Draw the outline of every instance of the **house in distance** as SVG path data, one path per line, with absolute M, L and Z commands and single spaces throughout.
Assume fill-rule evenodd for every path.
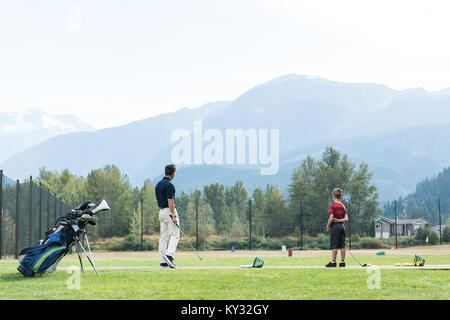
M 391 236 L 395 236 L 397 231 L 397 236 L 413 236 L 415 230 L 426 227 L 430 224 L 422 218 L 412 219 L 397 219 L 397 224 L 395 219 L 391 219 L 381 216 L 376 220 L 375 227 L 375 238 L 388 238 Z

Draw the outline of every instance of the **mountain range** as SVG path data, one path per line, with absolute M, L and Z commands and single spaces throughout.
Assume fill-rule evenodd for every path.
M 37 173 L 39 167 L 45 166 L 49 169 L 61 170 L 67 168 L 77 175 L 86 175 L 93 169 L 109 164 L 115 164 L 128 175 L 132 184 L 141 185 L 145 179 L 155 180 L 160 177 L 165 164 L 172 162 L 171 153 L 176 142 L 171 142 L 171 135 L 177 128 L 193 132 L 194 121 L 202 121 L 203 131 L 213 128 L 225 135 L 226 129 L 279 129 L 279 170 L 277 174 L 269 176 L 260 175 L 259 166 L 246 164 L 212 165 L 181 165 L 176 178 L 177 191 L 187 190 L 215 182 L 230 184 L 241 178 L 249 191 L 269 183 L 276 183 L 285 193 L 293 170 L 308 154 L 319 158 L 326 146 L 332 146 L 345 153 L 356 163 L 366 162 L 374 174 L 373 181 L 378 187 L 381 201 L 389 200 L 413 191 L 418 181 L 435 174 L 450 164 L 450 148 L 446 147 L 450 138 L 450 89 L 430 92 L 420 88 L 398 91 L 381 84 L 365 83 L 345 83 L 327 80 L 322 78 L 293 74 L 280 77 L 252 88 L 233 101 L 212 102 L 197 108 L 187 108 L 134 122 L 122 126 L 93 131 L 77 132 L 56 136 L 15 154 L 0 164 L 7 174 L 17 178 Z
M 83 122 L 75 116 L 71 115 L 50 115 L 38 108 L 31 108 L 23 113 L 13 112 L 6 112 L 0 113 L 0 144 L 2 147 L 2 151 L 0 154 L 0 162 L 4 161 L 15 154 L 27 149 L 32 146 L 58 135 L 81 131 L 94 131 L 95 129 L 89 125 Z

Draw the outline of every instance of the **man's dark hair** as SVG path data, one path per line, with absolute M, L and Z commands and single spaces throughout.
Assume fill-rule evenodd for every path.
M 341 200 L 342 198 L 342 189 L 338 188 L 337 188 L 333 190 L 332 194 L 336 199 Z
M 170 164 L 165 166 L 165 176 L 169 176 L 173 174 L 176 170 L 176 165 L 174 164 Z

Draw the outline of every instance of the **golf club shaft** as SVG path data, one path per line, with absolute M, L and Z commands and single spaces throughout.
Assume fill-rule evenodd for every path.
M 202 259 L 199 255 L 197 251 L 193 246 L 189 240 L 179 226 L 177 225 L 184 238 L 185 238 L 190 245 L 193 250 L 196 254 L 199 259 L 202 260 Z
M 350 253 L 351 256 L 357 261 L 360 266 L 362 266 L 362 265 L 350 251 L 346 249 L 347 252 Z
M 199 259 L 202 260 L 201 255 L 200 257 L 197 251 L 193 246 L 189 240 L 181 229 L 179 225 L 177 224 L 179 223 L 175 223 L 175 224 L 178 228 L 183 236 L 187 241 L 190 245 L 193 250 L 196 254 Z M 172 219 L 173 221 L 173 217 L 171 214 L 170 216 Z

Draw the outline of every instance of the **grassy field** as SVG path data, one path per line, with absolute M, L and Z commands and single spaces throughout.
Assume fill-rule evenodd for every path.
M 174 270 L 160 269 L 157 252 L 94 252 L 95 261 L 100 273 L 99 278 L 85 261 L 86 274 L 81 275 L 80 289 L 68 289 L 67 282 L 71 275 L 66 271 L 67 267 L 79 265 L 77 256 L 73 254 L 65 257 L 56 272 L 33 278 L 25 278 L 16 269 L 18 260 L 0 260 L 0 299 L 225 299 L 333 299 L 337 296 L 342 299 L 450 299 L 450 270 L 394 269 L 386 269 L 396 263 L 412 262 L 415 252 L 426 258 L 426 265 L 450 265 L 450 245 L 427 248 L 422 247 L 393 250 L 385 250 L 385 256 L 375 255 L 381 250 L 354 250 L 353 253 L 360 262 L 380 266 L 380 289 L 368 289 L 368 280 L 372 275 L 365 268 L 361 268 L 351 256 L 346 257 L 348 268 L 326 269 L 321 267 L 329 261 L 329 251 L 294 251 L 293 257 L 287 257 L 287 253 L 270 251 L 256 252 L 242 251 L 200 252 L 204 260 L 198 260 L 193 252 L 177 252 L 175 263 L 180 267 Z M 238 267 L 243 264 L 250 264 L 255 256 L 261 256 L 265 262 L 263 269 L 242 269 Z

